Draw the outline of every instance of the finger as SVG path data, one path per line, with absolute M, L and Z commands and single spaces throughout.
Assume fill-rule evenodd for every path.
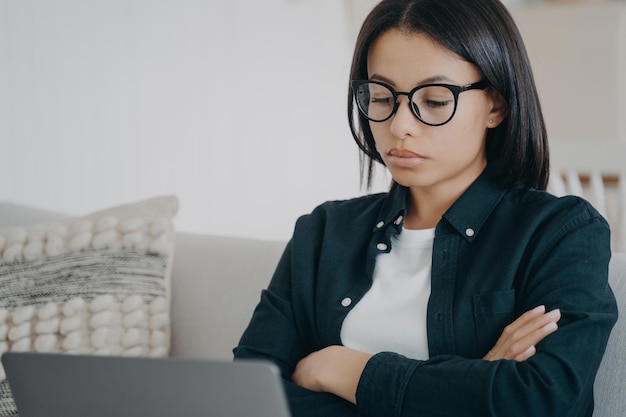
M 534 345 L 532 345 L 528 348 L 522 353 L 514 357 L 513 359 L 518 362 L 522 362 L 525 361 L 531 357 L 536 353 L 536 349 Z
M 531 325 L 534 323 L 544 315 L 545 311 L 545 306 L 541 305 L 526 312 L 504 328 L 501 336 L 498 342 L 505 342 L 511 339 L 519 339 L 520 335 L 522 336 L 535 329 L 538 325 Z M 527 326 L 530 324 L 530 331 Z
M 561 315 L 558 308 L 532 320 L 516 330 L 516 332 L 510 335 L 510 338 L 513 343 L 517 343 L 523 341 L 530 341 L 533 345 L 537 343 L 549 334 L 553 332 L 558 328 L 557 323 L 560 319 Z M 531 344 L 527 344 L 524 348 L 528 348 Z
M 523 355 L 531 346 L 535 346 L 549 335 L 558 330 L 558 326 L 557 322 L 560 315 L 557 311 L 547 318 L 551 321 L 549 321 L 541 327 L 533 330 L 523 337 L 512 344 L 510 350 L 510 355 L 516 357 L 519 355 Z
M 536 319 L 543 316 L 545 312 L 545 305 L 540 305 L 524 313 L 514 321 L 507 326 L 505 328 L 503 333 L 512 333 Z
M 551 322 L 557 323 L 561 318 L 561 314 L 559 309 L 554 309 L 540 316 L 535 318 L 527 323 L 525 326 L 529 329 L 537 329 L 542 327 Z
M 526 312 L 504 328 L 502 333 L 492 350 L 494 353 L 505 350 L 513 343 L 517 340 L 527 335 L 538 327 L 536 320 L 544 315 L 545 311 L 545 305 L 541 305 Z
M 557 329 L 556 323 L 560 318 L 560 311 L 557 309 L 548 313 L 542 314 L 545 309 L 543 305 L 529 311 L 521 316 L 514 322 L 507 326 L 493 348 L 485 355 L 484 359 L 488 360 L 507 359 L 513 359 L 526 357 L 528 353 L 534 354 L 531 348 Z
M 516 321 L 503 330 L 504 342 L 516 343 L 525 338 L 532 333 L 537 331 L 552 323 L 556 323 L 560 318 L 560 311 L 556 309 L 536 317 L 534 316 L 529 320 L 527 319 L 523 321 Z

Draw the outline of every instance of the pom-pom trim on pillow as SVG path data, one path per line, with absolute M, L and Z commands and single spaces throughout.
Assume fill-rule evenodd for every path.
M 95 221 L 80 219 L 62 223 L 39 224 L 28 227 L 13 227 L 0 234 L 0 264 L 35 260 L 44 257 L 58 256 L 90 249 L 98 250 L 107 249 L 141 249 L 149 252 L 167 256 L 171 249 L 172 229 L 171 219 L 161 216 L 148 221 L 139 217 L 121 220 L 109 214 Z

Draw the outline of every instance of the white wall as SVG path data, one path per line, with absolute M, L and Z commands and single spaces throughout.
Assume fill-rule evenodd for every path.
M 35 0 L 0 0 L 0 200 L 36 205 L 79 215 L 106 206 L 163 194 L 177 194 L 182 206 L 175 222 L 178 230 L 287 240 L 297 217 L 325 200 L 347 198 L 364 193 L 359 184 L 358 152 L 348 132 L 345 107 L 348 74 L 356 26 L 351 16 L 362 17 L 375 0 Z M 584 117 L 563 116 L 562 110 L 585 108 L 556 101 L 551 108 L 545 105 L 549 129 L 554 133 L 559 120 L 585 122 Z M 505 5 L 522 13 L 524 7 L 542 0 L 507 0 Z M 546 91 L 549 87 L 550 67 L 536 76 Z M 558 85 L 573 92 L 578 81 L 568 83 L 557 77 Z M 566 75 L 577 81 L 576 67 L 571 65 Z M 384 189 L 388 179 L 383 178 L 373 191 Z M 545 25 L 557 33 L 561 26 Z M 618 116 L 623 132 L 626 120 Z
M 592 1 L 569 4 L 547 4 L 515 9 L 513 14 L 524 39 L 533 67 L 550 139 L 554 141 L 607 141 L 626 141 L 626 61 L 626 3 L 614 1 L 599 2 Z
M 357 150 L 348 131 L 345 105 L 353 36 L 349 0 L 240 0 L 234 3 L 221 0 L 0 0 L 0 199 L 80 214 L 113 204 L 163 194 L 177 194 L 182 204 L 175 223 L 179 230 L 278 239 L 289 238 L 296 218 L 327 199 L 349 198 L 361 193 Z

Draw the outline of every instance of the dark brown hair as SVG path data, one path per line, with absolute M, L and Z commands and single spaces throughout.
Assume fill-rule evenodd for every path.
M 490 86 L 504 98 L 507 106 L 507 116 L 499 126 L 487 132 L 487 161 L 499 160 L 499 178 L 508 185 L 546 189 L 549 176 L 549 154 L 546 130 L 530 63 L 520 34 L 510 14 L 499 0 L 382 0 L 370 13 L 365 20 L 357 39 L 349 79 L 368 79 L 367 66 L 368 53 L 372 44 L 381 34 L 392 29 L 427 35 L 465 60 L 476 66 Z M 369 123 L 355 108 L 350 88 L 348 100 L 348 115 L 351 132 L 362 152 L 361 165 L 361 175 L 367 174 L 367 187 L 371 185 L 374 162 L 384 163 L 376 150 Z

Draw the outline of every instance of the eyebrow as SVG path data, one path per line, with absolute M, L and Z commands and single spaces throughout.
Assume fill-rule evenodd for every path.
M 445 82 L 455 83 L 455 81 L 443 75 L 436 75 L 427 78 L 420 81 L 417 85 L 421 85 L 425 84 Z M 384 82 L 392 86 L 395 86 L 395 83 L 390 79 L 386 77 L 379 74 L 373 74 L 369 79 L 371 80 Z

